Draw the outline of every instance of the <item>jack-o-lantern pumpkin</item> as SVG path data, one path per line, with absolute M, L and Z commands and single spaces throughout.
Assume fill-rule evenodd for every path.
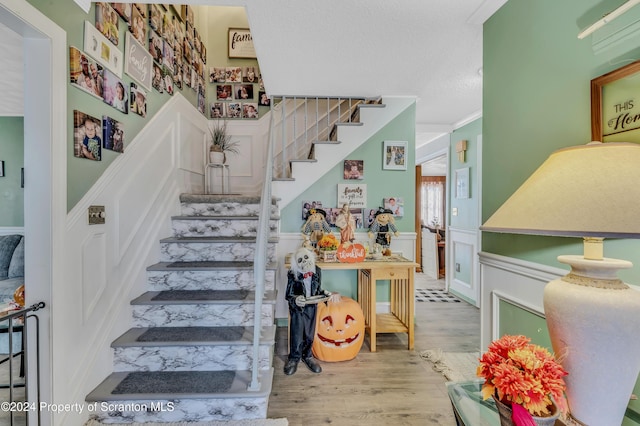
M 320 360 L 330 362 L 344 361 L 353 359 L 358 353 L 364 341 L 364 315 L 357 301 L 343 296 L 339 302 L 330 301 L 318 304 L 316 322 L 316 332 L 312 347 L 313 355 Z

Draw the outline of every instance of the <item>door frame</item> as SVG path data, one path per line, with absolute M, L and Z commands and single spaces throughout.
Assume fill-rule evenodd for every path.
M 47 305 L 37 313 L 40 325 L 40 340 L 39 345 L 41 376 L 38 390 L 34 368 L 28 371 L 28 392 L 39 391 L 41 401 L 56 402 L 52 376 L 54 324 L 53 288 L 60 288 L 56 283 L 62 283 L 64 235 L 67 197 L 66 185 L 67 159 L 67 85 L 60 83 L 67 81 L 67 47 L 66 32 L 43 14 L 24 0 L 0 0 L 0 22 L 23 37 L 24 61 L 24 164 L 25 170 L 24 211 L 25 262 L 26 301 L 27 305 L 42 301 Z M 42 424 L 54 424 L 51 413 L 43 409 L 40 420 Z M 37 423 L 37 413 L 32 410 L 29 414 L 29 422 Z M 36 353 L 32 350 L 29 354 L 29 364 L 35 365 Z M 29 337 L 29 343 L 33 348 L 36 341 L 33 335 Z
M 447 167 L 445 175 L 446 180 L 445 193 L 445 214 L 446 218 L 445 235 L 445 246 L 448 246 L 449 232 L 447 232 L 450 221 L 450 168 L 450 140 L 447 140 L 446 145 L 432 152 L 430 152 L 416 159 L 416 165 L 420 165 L 436 158 L 444 156 Z M 418 235 L 417 240 L 421 239 L 421 230 L 420 223 L 421 219 L 420 214 L 420 207 L 417 201 L 416 202 L 416 231 Z M 449 256 L 445 256 L 445 288 L 448 292 L 449 286 L 449 276 L 452 274 L 447 274 L 446 271 L 450 270 L 448 264 L 449 260 Z M 419 200 L 420 192 L 420 188 L 418 184 L 418 178 L 416 175 L 416 186 L 415 190 L 416 194 L 416 199 Z M 421 256 L 422 256 L 421 250 L 415 254 Z

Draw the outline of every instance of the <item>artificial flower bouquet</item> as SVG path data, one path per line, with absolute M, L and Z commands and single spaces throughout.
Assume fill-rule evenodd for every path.
M 563 378 L 568 374 L 561 365 L 547 349 L 530 343 L 530 338 L 521 335 L 517 336 L 505 335 L 490 344 L 487 351 L 479 359 L 480 363 L 477 369 L 477 375 L 485 379 L 482 389 L 483 399 L 494 398 L 512 407 L 514 418 L 521 415 L 531 420 L 532 416 L 550 416 L 554 401 L 563 413 L 567 408 L 564 397 L 565 383 Z M 530 424 L 517 422 L 516 424 Z
M 337 250 L 339 243 L 336 237 L 331 233 L 327 233 L 318 241 L 317 246 L 318 250 L 323 251 L 332 251 Z
M 325 262 L 337 262 L 337 250 L 339 243 L 336 237 L 331 233 L 327 233 L 318 241 L 317 246 L 318 253 L 320 261 Z

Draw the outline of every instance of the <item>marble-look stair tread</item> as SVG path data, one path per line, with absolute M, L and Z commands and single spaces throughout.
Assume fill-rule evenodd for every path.
M 251 291 L 244 291 L 242 297 L 236 298 L 226 298 L 229 294 L 229 290 L 166 290 L 164 291 L 148 291 L 131 301 L 131 305 L 176 305 L 191 304 L 195 305 L 206 304 L 233 304 L 253 302 L 255 299 L 255 294 Z M 275 304 L 275 291 L 271 290 L 264 291 L 263 303 L 268 304 Z M 178 298 L 173 299 L 153 300 L 161 293 L 174 293 Z M 191 298 L 181 297 L 186 292 L 194 293 Z M 224 299 L 216 299 L 216 295 L 220 295 Z
M 147 267 L 147 271 L 182 271 L 191 270 L 195 271 L 200 270 L 253 270 L 254 266 L 254 262 L 242 261 L 188 261 L 186 262 L 159 262 L 151 266 Z M 266 270 L 276 270 L 278 267 L 276 263 L 271 262 L 266 265 Z
M 180 194 L 180 203 L 223 203 L 228 202 L 232 203 L 253 204 L 260 204 L 260 197 L 256 195 L 225 194 L 224 194 Z M 276 197 L 272 197 L 272 204 L 276 205 L 280 198 Z
M 142 327 L 132 328 L 112 342 L 111 347 L 138 347 L 149 346 L 153 347 L 180 346 L 202 346 L 235 345 L 253 345 L 253 326 L 219 326 L 214 327 Z M 276 326 L 263 326 L 261 330 L 260 345 L 271 345 L 275 343 Z M 154 338 L 159 340 L 143 340 L 150 332 L 155 333 Z
M 88 402 L 103 401 L 132 401 L 141 400 L 156 401 L 169 399 L 173 400 L 188 399 L 241 398 L 262 398 L 268 396 L 271 390 L 271 386 L 273 374 L 273 368 L 266 370 L 261 370 L 259 379 L 260 389 L 256 391 L 250 391 L 248 388 L 251 382 L 251 372 L 243 370 L 235 371 L 235 377 L 229 388 L 226 392 L 193 392 L 192 387 L 187 384 L 184 388 L 168 394 L 144 392 L 114 394 L 113 391 L 131 372 L 116 372 L 111 374 L 84 399 Z M 164 376 L 168 378 L 171 372 L 156 372 L 160 377 Z M 202 372 L 192 372 L 197 374 Z
M 189 237 L 168 237 L 159 241 L 162 243 L 210 243 L 233 242 L 255 242 L 256 237 L 219 237 L 205 236 L 201 237 L 197 236 L 193 236 Z M 278 242 L 278 237 L 269 237 L 267 242 L 273 243 Z
M 185 215 L 178 215 L 170 217 L 173 220 L 197 220 L 201 221 L 216 220 L 255 220 L 257 221 L 259 217 L 255 215 L 221 215 L 216 215 L 205 216 Z M 281 218 L 278 216 L 271 215 L 269 219 L 272 220 L 278 220 Z

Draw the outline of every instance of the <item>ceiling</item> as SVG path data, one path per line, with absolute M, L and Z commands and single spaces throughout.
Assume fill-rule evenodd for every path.
M 266 90 L 271 95 L 366 96 L 408 96 L 416 98 L 416 146 L 421 146 L 482 115 L 482 24 L 508 0 L 380 0 L 360 1 L 326 0 L 316 2 L 295 0 L 183 0 L 172 3 L 199 5 L 245 6 Z M 0 25 L 0 38 L 3 49 L 21 50 L 15 34 Z M 23 97 L 11 95 L 21 87 L 3 73 L 2 85 L 3 100 Z M 22 81 L 21 69 L 8 71 L 9 61 L 2 60 L 0 70 L 14 73 Z M 4 58 L 21 58 L 20 51 Z
M 381 0 L 361 1 L 327 0 L 313 2 L 296 0 L 244 0 L 260 67 L 267 91 L 273 95 L 416 96 L 416 143 L 418 147 L 482 115 L 482 25 L 506 0 Z M 223 0 L 193 1 L 193 4 L 226 4 Z

